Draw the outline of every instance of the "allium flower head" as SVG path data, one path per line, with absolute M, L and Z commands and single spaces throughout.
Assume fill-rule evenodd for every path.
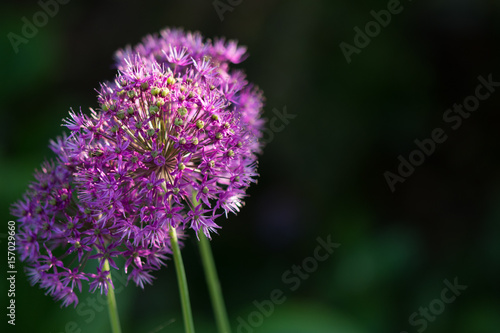
M 169 227 L 190 227 L 197 232 L 201 230 L 208 236 L 219 227 L 214 221 L 220 210 L 226 213 L 239 211 L 246 189 L 256 178 L 256 154 L 260 149 L 259 139 L 261 122 L 262 95 L 258 90 L 249 87 L 242 72 L 230 72 L 226 62 L 241 60 L 243 51 L 230 42 L 229 46 L 219 41 L 214 45 L 202 41 L 201 36 L 176 30 L 166 30 L 158 37 L 147 37 L 144 43 L 132 50 L 117 52 L 119 73 L 114 83 L 103 83 L 99 92 L 100 112 L 93 112 L 91 117 L 73 113 L 65 124 L 73 132 L 69 141 L 72 147 L 70 155 L 81 160 L 80 166 L 75 175 L 81 192 L 80 199 L 102 215 L 119 230 L 123 230 L 124 238 L 133 240 L 135 244 L 163 244 Z M 203 208 L 194 210 L 200 200 Z
M 153 282 L 151 272 L 160 268 L 170 252 L 169 229 L 176 228 L 181 238 L 184 231 L 202 232 L 208 237 L 220 227 L 215 220 L 224 213 L 240 211 L 247 187 L 257 178 L 257 155 L 260 151 L 263 121 L 260 117 L 263 103 L 262 93 L 247 82 L 242 71 L 232 71 L 230 64 L 243 61 L 246 49 L 237 46 L 236 42 L 218 39 L 214 42 L 204 41 L 201 35 L 180 30 L 163 30 L 159 36 L 148 36 L 137 47 L 116 52 L 118 74 L 114 82 L 102 84 L 98 92 L 99 108 L 89 115 L 72 111 L 63 124 L 71 131 L 70 135 L 53 143 L 52 148 L 58 155 L 57 162 L 44 164 L 23 200 L 14 205 L 13 214 L 18 217 L 21 259 L 27 261 L 32 283 L 37 283 L 65 305 L 78 302 L 73 288 L 81 289 L 81 280 L 89 280 L 90 290 L 108 291 L 109 271 L 104 270 L 103 263 L 107 260 L 112 268 L 118 269 L 116 258 L 125 257 L 124 270 L 138 286 Z M 86 262 L 93 259 L 98 261 L 97 271 L 86 273 L 84 269 Z
M 111 267 L 118 269 L 115 259 L 121 255 L 135 260 L 125 263 L 125 271 L 131 270 L 129 277 L 139 286 L 153 282 L 149 273 L 163 265 L 167 254 L 171 253 L 168 239 L 160 246 L 151 246 L 135 245 L 128 239 L 124 239 L 115 226 L 107 221 L 105 216 L 94 210 L 83 201 L 78 199 L 74 183 L 74 165 L 61 149 L 65 144 L 61 139 L 52 143 L 51 147 L 61 157 L 55 162 L 43 162 L 41 169 L 35 172 L 35 180 L 30 185 L 22 200 L 13 205 L 12 214 L 18 218 L 19 225 L 17 233 L 17 248 L 20 254 L 20 259 L 26 263 L 26 271 L 32 284 L 38 284 L 57 300 L 62 300 L 62 305 L 78 304 L 75 286 L 81 293 L 83 281 L 89 281 L 91 291 L 98 289 L 107 293 L 108 285 L 111 281 L 109 271 L 103 269 L 104 260 L 108 260 Z M 88 261 L 94 259 L 98 260 L 97 272 L 84 272 Z

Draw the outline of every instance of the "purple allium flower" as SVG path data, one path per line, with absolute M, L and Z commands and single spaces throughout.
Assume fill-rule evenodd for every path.
M 45 162 L 39 171 L 35 172 L 35 181 L 31 183 L 22 200 L 13 205 L 12 214 L 18 218 L 19 225 L 17 235 L 17 245 L 21 260 L 27 263 L 27 270 L 31 284 L 40 283 L 41 287 L 47 289 L 47 293 L 58 299 L 62 299 L 66 305 L 76 301 L 72 293 L 68 293 L 67 286 L 71 283 L 70 289 L 80 284 L 82 279 L 89 279 L 84 275 L 75 275 L 68 281 L 68 274 L 74 270 L 65 267 L 62 261 L 54 254 L 59 246 L 65 247 L 68 242 L 78 237 L 83 226 L 88 220 L 75 204 L 73 198 L 73 190 L 70 184 L 71 180 L 71 173 L 69 169 L 62 165 L 52 162 Z M 81 215 L 77 222 L 66 214 Z M 75 242 L 73 247 L 80 243 Z
M 144 43 L 117 53 L 118 74 L 114 83 L 101 84 L 98 98 L 101 108 L 90 116 L 72 113 L 65 124 L 72 132 L 68 142 L 70 157 L 79 159 L 75 179 L 80 192 L 80 200 L 100 214 L 106 223 L 123 232 L 123 238 L 137 244 L 161 246 L 168 241 L 169 227 L 191 228 L 197 232 L 201 229 L 207 237 L 219 227 L 214 221 L 221 211 L 237 213 L 242 205 L 247 187 L 256 180 L 257 154 L 261 148 L 260 139 L 263 122 L 260 118 L 262 106 L 262 93 L 248 84 L 242 71 L 230 71 L 229 64 L 243 60 L 245 49 L 237 47 L 235 42 L 218 40 L 213 44 L 196 33 L 185 33 L 181 30 L 163 30 L 160 37 L 152 36 L 144 38 Z M 199 201 L 203 204 L 193 212 Z
M 231 70 L 229 66 L 245 59 L 245 48 L 237 46 L 236 42 L 217 39 L 213 42 L 203 40 L 200 34 L 166 29 L 158 36 L 148 36 L 137 46 L 116 53 L 118 74 L 114 83 L 102 84 L 98 94 L 99 111 L 91 110 L 90 116 L 72 111 L 64 124 L 72 133 L 51 143 L 51 148 L 57 155 L 57 161 L 44 163 L 23 198 L 13 206 L 12 214 L 18 217 L 18 250 L 32 285 L 37 283 L 64 306 L 79 302 L 74 289 L 82 290 L 82 281 L 88 281 L 89 289 L 107 292 L 111 285 L 110 272 L 103 267 L 106 260 L 113 269 L 120 269 L 116 258 L 124 258 L 123 270 L 140 288 L 153 280 L 152 271 L 160 269 L 171 252 L 169 228 L 177 228 L 178 237 L 183 238 L 185 228 L 203 232 L 208 237 L 220 227 L 214 221 L 223 213 L 237 213 L 242 205 L 246 190 L 251 183 L 256 181 L 257 154 L 261 151 L 263 97 L 261 91 L 246 82 L 244 72 Z M 90 259 L 98 261 L 97 269 L 91 272 L 84 271 Z
M 78 198 L 74 184 L 74 175 L 77 168 L 76 161 L 73 157 L 67 155 L 64 149 L 68 149 L 63 138 L 51 143 L 51 148 L 58 154 L 59 160 L 43 163 L 40 170 L 35 172 L 35 180 L 29 186 L 22 199 L 13 205 L 12 214 L 18 218 L 17 249 L 20 254 L 20 259 L 26 263 L 26 270 L 32 285 L 39 283 L 55 300 L 62 300 L 62 306 L 79 303 L 74 290 L 75 286 L 81 293 L 82 289 L 82 281 L 89 281 L 91 291 L 98 290 L 107 292 L 108 288 L 107 281 L 111 282 L 109 271 L 103 271 L 104 260 L 108 260 L 111 267 L 118 269 L 114 259 L 122 256 L 134 259 L 132 263 L 125 263 L 125 273 L 131 265 L 133 273 L 128 276 L 139 286 L 144 287 L 145 282 L 150 283 L 150 272 L 158 269 L 165 264 L 166 254 L 171 253 L 168 238 L 162 238 L 162 244 L 136 244 L 128 237 L 124 237 L 127 231 L 120 229 L 103 215 L 93 210 L 91 206 Z M 86 264 L 90 259 L 97 259 L 98 265 L 96 273 L 84 272 Z M 139 228 L 135 226 L 139 232 L 148 232 Z

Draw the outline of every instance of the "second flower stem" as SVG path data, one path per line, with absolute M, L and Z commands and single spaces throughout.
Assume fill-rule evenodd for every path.
M 183 315 L 185 330 L 186 333 L 195 333 L 190 301 L 186 275 L 180 250 L 176 229 L 171 226 L 169 231 L 170 239 L 174 260 L 179 288 L 181 303 Z
M 214 260 L 209 241 L 201 229 L 198 234 L 199 238 L 199 242 L 200 252 L 208 286 L 209 291 L 219 333 L 230 333 L 231 331 L 223 298 L 219 280 L 216 269 Z
M 116 300 L 113 287 L 109 281 L 108 283 L 108 289 L 107 293 L 108 307 L 112 332 L 113 333 L 121 333 L 121 328 L 120 326 Z M 110 271 L 109 261 L 106 259 L 103 265 L 103 271 Z M 111 280 L 111 272 L 109 272 L 109 276 Z

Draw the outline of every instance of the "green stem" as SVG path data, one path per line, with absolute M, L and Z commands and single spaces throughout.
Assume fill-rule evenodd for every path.
M 121 333 L 121 329 L 119 319 L 118 312 L 115 295 L 114 290 L 110 282 L 108 282 L 108 288 L 107 297 L 109 314 L 112 331 L 112 333 Z M 110 271 L 110 267 L 107 258 L 104 262 L 103 269 L 105 271 Z M 111 271 L 109 274 L 111 280 Z
M 176 229 L 170 226 L 170 240 L 173 253 L 174 260 L 178 282 L 182 309 L 185 328 L 185 333 L 195 333 L 193 320 L 190 303 L 189 294 L 186 276 L 183 263 L 182 258 L 180 251 Z
M 198 235 L 200 240 L 199 243 L 202 261 L 205 272 L 207 283 L 216 320 L 216 322 L 219 333 L 230 333 L 231 331 L 223 298 L 219 280 L 216 269 L 214 260 L 209 241 L 201 229 Z

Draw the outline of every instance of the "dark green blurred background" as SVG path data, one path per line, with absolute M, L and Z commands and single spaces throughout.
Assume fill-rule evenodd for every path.
M 63 130 L 59 125 L 70 109 L 96 107 L 96 92 L 99 82 L 113 79 L 112 54 L 118 47 L 139 42 L 142 36 L 168 26 L 199 30 L 205 37 L 226 36 L 248 46 L 250 58 L 238 67 L 245 68 L 250 80 L 261 86 L 267 98 L 264 116 L 272 120 L 275 108 L 297 116 L 268 144 L 260 161 L 260 183 L 250 189 L 247 204 L 238 216 L 231 216 L 212 243 L 234 332 L 311 333 L 392 333 L 424 331 L 423 325 L 411 325 L 408 318 L 421 307 L 438 304 L 445 279 L 469 286 L 426 327 L 424 332 L 500 333 L 500 223 L 500 134 L 500 91 L 493 94 L 454 132 L 442 119 L 444 111 L 473 94 L 480 75 L 500 81 L 500 2 L 475 0 L 403 1 L 401 13 L 393 16 L 391 22 L 348 64 L 339 46 L 342 41 L 353 45 L 356 25 L 362 29 L 373 18 L 369 11 L 386 9 L 388 1 L 242 1 L 220 19 L 211 1 L 72 1 L 59 7 L 59 12 L 15 53 L 7 37 L 8 32 L 21 33 L 23 15 L 29 19 L 42 8 L 34 1 L 2 1 L 1 8 L 0 205 L 5 234 L 10 204 L 21 197 L 42 159 L 53 157 L 46 144 Z M 123 332 L 182 332 L 183 326 L 173 264 L 159 272 L 153 285 L 141 290 L 132 284 L 117 295 Z M 38 287 L 30 287 L 18 261 L 16 300 L 16 331 L 9 327 L 8 332 L 109 332 L 107 309 L 81 314 L 71 308 L 62 309 Z M 198 332 L 216 332 L 195 239 L 191 237 L 183 250 Z M 413 140 L 428 138 L 434 128 L 443 127 L 449 138 L 403 183 L 398 183 L 392 194 L 383 176 L 385 171 L 397 172 L 399 154 L 406 158 L 416 147 Z M 313 254 L 319 237 L 328 238 L 342 245 L 292 292 L 281 275 Z M 256 309 L 254 301 L 268 300 L 273 289 L 283 290 L 286 298 L 257 328 L 237 330 L 239 316 L 247 320 Z M 2 324 L 6 324 L 6 256 L 1 257 Z M 6 253 L 6 239 L 0 236 L 2 253 Z M 84 293 L 80 298 L 82 302 L 97 295 Z

